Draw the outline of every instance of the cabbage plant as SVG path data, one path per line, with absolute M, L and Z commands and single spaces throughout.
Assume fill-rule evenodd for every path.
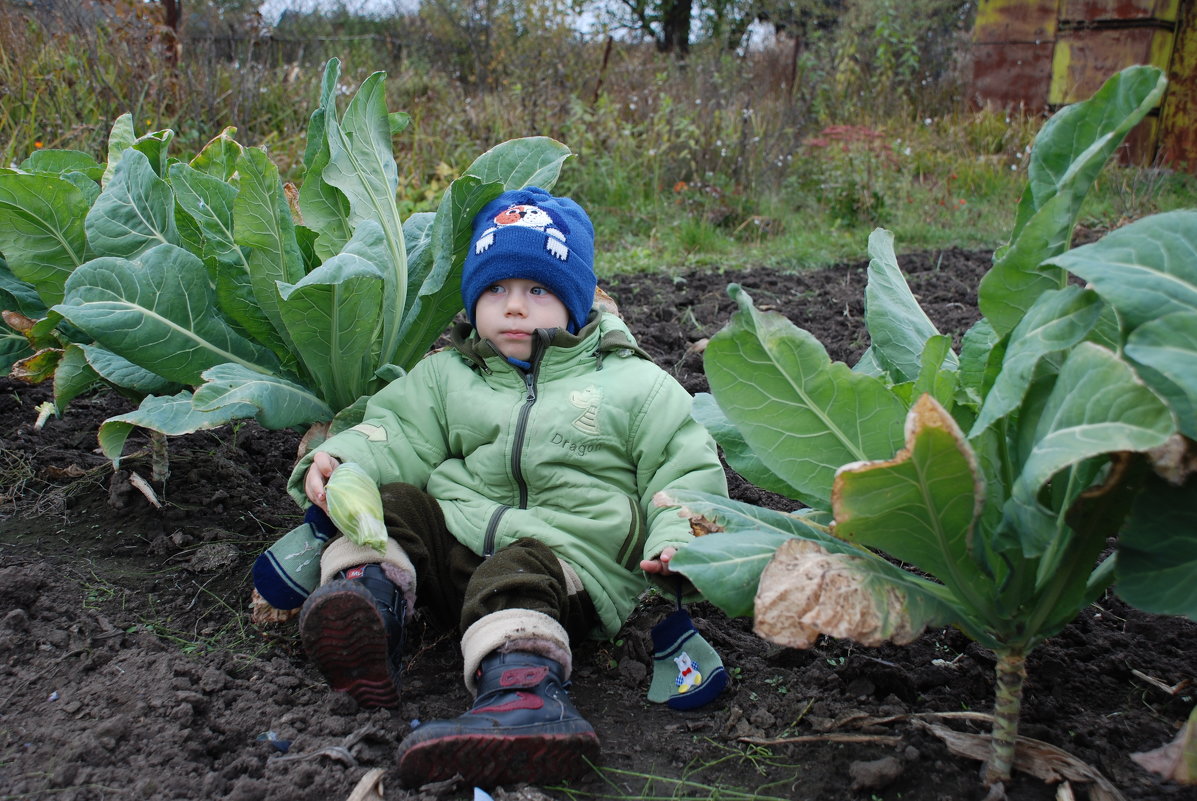
M 726 327 L 710 340 L 704 359 L 712 394 L 697 397 L 695 415 L 714 433 L 731 465 L 751 481 L 802 503 L 791 515 L 694 493 L 675 493 L 670 499 L 722 528 L 682 550 L 671 563 L 714 603 L 733 615 L 754 615 L 756 632 L 785 646 L 806 647 L 823 634 L 870 644 L 910 642 L 928 626 L 953 625 L 997 655 L 995 711 L 986 783 L 999 785 L 1011 776 L 1027 654 L 1110 587 L 1140 610 L 1197 617 L 1197 482 L 1191 477 L 1197 418 L 1197 210 L 1179 210 L 1143 218 L 1082 247 L 1069 248 L 1082 199 L 1126 135 L 1160 100 L 1166 84 L 1161 70 L 1136 65 L 1113 76 L 1091 99 L 1062 109 L 1046 122 L 1034 142 L 1014 230 L 977 289 L 982 319 L 965 334 L 958 351 L 924 314 L 903 278 L 890 233 L 879 229 L 870 236 L 866 315 L 871 345 L 856 365 L 833 363 L 815 337 L 778 314 L 759 311 L 740 286 L 728 287 L 738 309 Z
M 134 427 L 172 436 L 251 417 L 271 429 L 317 424 L 352 425 L 367 397 L 422 357 L 460 308 L 459 278 L 473 215 L 501 192 L 533 184 L 551 188 L 570 150 L 545 136 L 510 140 L 479 156 L 445 192 L 436 210 L 401 217 L 396 200 L 399 176 L 391 141 L 411 120 L 386 108 L 383 72 L 368 76 L 341 112 L 336 105 L 341 66 L 335 58 L 326 64 L 318 106 L 310 118 L 301 186 L 284 183 L 265 150 L 241 146 L 227 128 L 186 161 L 170 154 L 171 130 L 136 136 L 128 114 L 112 128 L 106 164 L 74 151 L 38 151 L 16 168 L 0 170 L 0 304 L 14 332 L 0 340 L 0 358 L 27 381 L 53 378 L 58 409 L 100 380 L 142 401 L 135 411 L 108 419 L 100 428 L 100 446 L 116 464 Z

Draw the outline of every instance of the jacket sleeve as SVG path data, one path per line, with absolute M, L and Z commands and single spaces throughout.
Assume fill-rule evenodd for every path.
M 682 547 L 693 539 L 688 520 L 680 516 L 678 507 L 658 507 L 652 501 L 657 492 L 682 489 L 700 491 L 726 496 L 728 491 L 724 469 L 719 459 L 716 445 L 707 430 L 691 416 L 692 396 L 670 376 L 662 371 L 661 376 L 634 423 L 632 437 L 641 507 L 648 523 L 648 535 L 645 543 L 644 558 L 654 558 L 666 547 Z
M 357 462 L 380 485 L 401 481 L 423 488 L 432 470 L 446 458 L 447 448 L 444 420 L 444 401 L 436 358 L 426 358 L 406 375 L 391 382 L 368 401 L 361 423 L 329 438 L 303 457 L 295 466 L 288 482 L 288 492 L 302 506 L 310 505 L 303 488 L 303 480 L 315 452 L 326 452 L 343 462 Z

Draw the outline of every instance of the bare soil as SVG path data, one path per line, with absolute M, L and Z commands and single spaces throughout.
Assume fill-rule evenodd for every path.
M 63 416 L 34 431 L 35 407 L 51 390 L 0 379 L 0 799 L 205 799 L 315 801 L 344 798 L 370 768 L 386 770 L 385 799 L 472 798 L 473 789 L 450 784 L 405 791 L 394 777 L 394 750 L 414 721 L 455 716 L 467 707 L 455 637 L 416 626 L 408 658 L 404 702 L 400 711 L 360 711 L 349 698 L 329 692 L 301 652 L 293 623 L 260 627 L 249 621 L 250 565 L 263 548 L 299 522 L 299 512 L 283 491 L 300 435 L 245 424 L 170 440 L 171 477 L 155 487 L 164 505 L 157 509 L 129 483 L 133 472 L 149 480 L 147 456 L 131 455 L 116 473 L 95 446 L 100 421 L 132 406 L 111 391 L 78 398 Z M 993 657 L 953 630 L 928 631 L 911 646 L 868 649 L 828 638 L 806 651 L 781 648 L 753 636 L 750 620 L 728 618 L 705 602 L 690 607 L 697 626 L 720 653 L 734 680 L 717 702 L 696 711 L 678 712 L 647 702 L 652 625 L 670 610 L 667 601 L 649 596 L 616 641 L 577 644 L 573 696 L 602 739 L 603 759 L 594 774 L 568 787 L 499 787 L 494 798 L 751 798 L 949 801 L 984 798 L 977 762 L 950 752 L 915 714 L 991 710 Z M 1171 741 L 1197 698 L 1197 623 L 1140 613 L 1108 595 L 1031 655 L 1021 733 L 1060 747 L 1099 771 L 1129 801 L 1195 801 L 1197 791 L 1160 780 L 1129 757 Z M 726 286 L 733 279 L 746 288 L 760 307 L 776 309 L 821 338 L 833 358 L 854 361 L 868 344 L 862 323 L 864 263 L 794 274 L 767 271 L 619 277 L 604 283 L 645 348 L 693 393 L 707 389 L 694 343 L 715 333 L 731 315 Z M 950 250 L 901 257 L 912 286 L 940 330 L 960 333 L 977 318 L 974 289 L 991 255 Z M 1058 787 L 1020 773 L 1007 790 L 1016 801 L 1053 800 Z M 792 505 L 731 475 L 734 498 L 776 508 Z M 1072 783 L 1077 798 L 1092 798 L 1091 785 Z M 861 717 L 886 719 L 860 727 Z

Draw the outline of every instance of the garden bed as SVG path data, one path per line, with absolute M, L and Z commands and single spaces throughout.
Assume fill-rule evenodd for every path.
M 95 431 L 102 420 L 132 407 L 113 392 L 78 398 L 63 416 L 34 431 L 35 406 L 50 397 L 50 388 L 0 379 L 0 786 L 6 799 L 343 799 L 370 768 L 386 770 L 385 798 L 471 798 L 469 788 L 444 786 L 405 791 L 393 776 L 394 750 L 414 721 L 457 715 L 468 706 L 455 638 L 415 625 L 401 710 L 366 712 L 326 688 L 299 648 L 293 623 L 258 628 L 249 622 L 250 564 L 263 548 L 298 522 L 299 514 L 284 488 L 300 436 L 245 424 L 170 440 L 171 478 L 155 488 L 163 506 L 157 509 L 129 482 L 132 472 L 149 479 L 148 456 L 130 455 L 116 474 L 96 448 Z M 912 646 L 869 649 L 825 638 L 809 651 L 786 650 L 755 637 L 749 620 L 731 620 L 705 602 L 690 611 L 733 675 L 731 687 L 709 708 L 681 713 L 647 702 L 652 624 L 671 609 L 665 599 L 649 597 L 615 643 L 577 643 L 573 696 L 603 741 L 600 771 L 568 788 L 503 788 L 494 798 L 591 798 L 982 799 L 978 762 L 955 755 L 924 727 L 920 713 L 991 710 L 993 657 L 954 630 L 927 631 Z M 1197 799 L 1197 790 L 1161 781 L 1129 757 L 1171 741 L 1197 694 L 1197 623 L 1137 612 L 1108 594 L 1030 656 L 1021 733 L 1060 747 L 1097 769 L 1129 801 Z M 761 269 L 730 274 L 624 275 L 603 282 L 645 349 L 692 392 L 706 391 L 699 344 L 725 324 L 733 309 L 725 288 L 732 279 L 746 288 L 759 308 L 778 310 L 822 340 L 833 359 L 853 362 L 865 348 L 863 263 L 792 275 Z M 977 318 L 975 288 L 991 254 L 949 250 L 898 259 L 924 309 L 942 331 L 960 334 Z M 1055 799 L 1056 788 L 1021 773 L 1008 789 L 1011 799 Z M 730 475 L 733 498 L 776 508 L 791 504 Z M 129 452 L 145 446 L 134 436 Z

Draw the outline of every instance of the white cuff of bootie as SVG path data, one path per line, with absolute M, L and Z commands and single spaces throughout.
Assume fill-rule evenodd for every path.
M 381 564 L 388 578 L 395 582 L 403 594 L 407 605 L 407 613 L 409 617 L 414 613 L 416 594 L 416 575 L 414 565 L 395 540 L 388 537 L 385 554 L 381 554 L 372 547 L 359 545 L 342 536 L 329 543 L 320 557 L 321 584 L 326 583 L 342 570 L 365 564 Z
M 515 651 L 529 652 L 552 659 L 563 666 L 563 679 L 568 680 L 573 668 L 568 633 L 558 621 L 546 614 L 527 609 L 509 609 L 486 615 L 470 626 L 463 635 L 461 645 L 464 662 L 464 683 L 473 695 L 477 693 L 476 674 L 483 660 L 493 652 L 509 653 Z

